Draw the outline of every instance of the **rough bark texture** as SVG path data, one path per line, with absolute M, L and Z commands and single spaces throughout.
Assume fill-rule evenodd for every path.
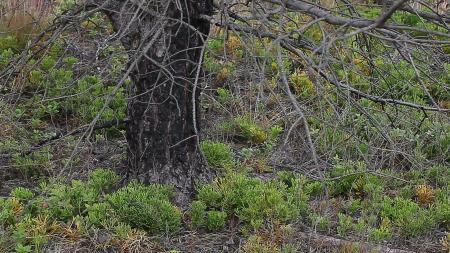
M 106 11 L 124 47 L 129 53 L 132 70 L 130 74 L 132 82 L 130 92 L 127 112 L 128 120 L 126 135 L 129 146 L 128 158 L 129 166 L 127 173 L 129 178 L 137 179 L 145 183 L 163 183 L 175 185 L 179 193 L 178 202 L 183 202 L 192 191 L 196 181 L 207 179 L 209 174 L 204 165 L 198 145 L 197 132 L 199 128 L 199 98 L 200 86 L 193 97 L 194 82 L 201 55 L 201 50 L 209 30 L 209 25 L 199 18 L 201 14 L 210 14 L 212 3 L 207 0 L 186 0 L 182 1 L 143 1 L 141 5 L 118 1 L 120 8 L 109 6 L 105 9 L 115 9 L 116 11 Z

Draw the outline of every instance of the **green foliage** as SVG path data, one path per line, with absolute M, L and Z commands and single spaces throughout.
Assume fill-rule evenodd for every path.
M 216 231 L 224 228 L 226 223 L 227 213 L 222 211 L 210 210 L 212 211 L 208 211 L 206 217 L 206 227 L 211 231 Z
M 326 231 L 330 229 L 331 224 L 331 220 L 329 217 L 316 213 L 311 213 L 309 217 L 312 226 L 316 229 L 320 231 Z
M 17 187 L 11 191 L 11 196 L 19 200 L 20 201 L 26 201 L 32 199 L 34 195 L 32 191 L 28 189 L 21 187 Z
M 260 126 L 256 123 L 248 118 L 241 117 L 243 118 L 237 118 L 235 121 L 242 137 L 246 140 L 252 143 L 259 144 L 263 143 L 268 139 L 268 135 L 266 131 Z
M 33 191 L 19 187 L 13 190 L 10 198 L 0 198 L 0 228 L 5 232 L 1 235 L 5 238 L 0 241 L 0 250 L 4 243 L 13 243 L 18 251 L 27 250 L 31 252 L 40 252 L 42 248 L 47 242 L 51 233 L 69 233 L 63 227 L 68 226 L 73 234 L 81 235 L 89 233 L 90 229 L 106 228 L 115 230 L 119 236 L 125 239 L 132 227 L 144 229 L 152 233 L 172 233 L 178 231 L 181 225 L 181 211 L 169 202 L 173 194 L 170 187 L 157 185 L 145 186 L 134 182 L 116 192 L 111 193 L 119 178 L 113 171 L 106 169 L 99 169 L 91 172 L 87 181 L 74 180 L 69 184 L 59 182 L 41 183 L 39 188 Z M 222 214 L 214 213 L 209 216 L 205 224 L 212 229 L 218 229 L 223 226 L 225 219 Z
M 380 242 L 387 239 L 391 237 L 391 233 L 388 229 L 382 228 L 371 228 L 369 231 L 369 236 L 370 240 L 377 241 L 375 242 Z
M 232 100 L 232 96 L 231 92 L 227 89 L 223 88 L 218 88 L 217 91 L 218 95 L 218 99 L 219 103 L 224 104 L 225 104 L 231 101 Z
M 342 236 L 346 234 L 353 226 L 353 220 L 351 216 L 346 215 L 342 213 L 339 213 L 338 216 L 338 223 L 337 232 Z
M 202 151 L 206 158 L 208 163 L 209 164 L 216 167 L 225 167 L 233 164 L 234 160 L 234 156 L 230 146 L 224 143 L 217 142 L 206 140 L 201 143 L 201 147 Z
M 109 218 L 110 219 L 111 219 L 112 209 L 109 203 L 101 202 L 97 203 L 95 203 L 91 205 L 87 205 L 86 208 L 87 212 L 87 216 L 86 218 L 88 223 L 94 226 L 99 227 L 103 226 Z
M 6 49 L 4 50 L 0 50 L 0 70 L 8 64 L 8 63 L 14 56 L 15 55 L 13 50 L 11 49 Z M 1 46 L 1 42 L 0 40 L 0 44 Z
M 426 170 L 427 176 L 431 184 L 440 187 L 445 187 L 449 184 L 450 180 L 450 167 L 446 166 L 441 166 L 437 165 L 430 168 Z
M 381 181 L 376 177 L 366 172 L 366 165 L 362 162 L 343 161 L 339 159 L 335 159 L 335 163 L 332 169 L 329 173 L 329 178 L 336 178 L 329 183 L 331 191 L 336 195 L 348 194 L 352 192 L 356 194 L 362 194 L 366 190 L 367 192 L 367 187 L 374 186 L 382 186 Z
M 362 209 L 361 199 L 352 199 L 351 198 L 350 203 L 346 209 L 347 212 L 352 215 L 356 214 L 356 213 Z
M 242 252 L 247 253 L 281 253 L 280 249 L 275 245 L 274 244 L 269 242 L 263 238 L 259 236 L 255 235 L 251 235 L 247 240 L 243 246 L 242 251 Z
M 181 211 L 169 202 L 172 196 L 172 192 L 171 187 L 159 185 L 151 185 L 147 186 L 137 183 L 132 183 L 127 186 L 110 195 L 107 199 L 113 208 L 115 213 L 120 219 L 122 221 L 129 224 L 133 227 L 140 228 L 153 233 L 162 233 L 166 232 L 171 233 L 177 232 L 180 228 L 181 224 Z
M 450 228 L 450 185 L 448 185 L 446 187 L 438 191 L 436 195 L 436 202 L 434 206 L 434 212 L 436 220 L 439 224 L 441 224 L 445 227 Z M 447 184 L 449 184 L 450 181 L 447 181 Z
M 22 155 L 18 153 L 14 153 L 12 159 L 16 166 L 17 166 L 24 176 L 32 178 L 32 177 L 44 175 L 46 174 L 46 170 L 50 167 L 51 160 L 53 157 L 50 147 L 44 147 L 43 149 L 35 151 L 29 155 Z M 36 138 L 40 138 L 39 134 Z
M 191 218 L 191 222 L 194 228 L 199 228 L 205 225 L 205 220 L 207 205 L 202 201 L 193 201 L 191 205 L 190 214 Z
M 17 253 L 28 253 L 32 252 L 32 247 L 29 245 L 25 245 L 27 246 L 20 244 L 22 243 L 20 243 L 16 245 L 15 249 Z
M 99 168 L 90 173 L 89 177 L 88 186 L 92 188 L 99 192 L 108 192 L 113 189 L 111 188 L 116 185 L 119 179 L 118 175 L 112 171 L 108 169 Z
M 388 197 L 385 197 L 382 203 L 381 212 L 381 216 L 387 218 L 392 221 L 394 225 L 398 227 L 402 233 L 408 236 L 415 236 L 420 234 L 432 228 L 437 224 L 429 210 L 422 208 L 416 203 L 408 199 L 398 198 L 392 199 Z
M 36 59 L 31 59 L 28 65 L 26 89 L 33 92 L 34 96 L 24 104 L 20 105 L 23 107 L 21 116 L 25 114 L 33 115 L 31 121 L 44 120 L 48 118 L 71 116 L 75 116 L 83 122 L 89 122 L 94 119 L 104 106 L 108 96 L 113 96 L 113 98 L 100 117 L 100 122 L 118 119 L 123 119 L 125 117 L 126 97 L 124 88 L 120 88 L 114 95 L 113 93 L 114 87 L 108 86 L 104 84 L 100 76 L 94 75 L 89 75 L 82 77 L 74 77 L 74 72 L 75 66 L 78 62 L 77 58 L 70 56 L 63 58 L 62 53 L 57 42 L 50 49 L 49 54 L 45 55 L 39 61 Z M 8 37 L 6 39 L 0 38 L 0 40 L 5 40 L 5 44 L 0 43 L 5 49 L 0 49 L 0 69 L 8 63 L 14 55 L 14 47 L 9 44 L 14 44 L 13 40 Z M 117 65 L 121 63 L 113 63 Z
M 249 228 L 257 229 L 261 227 L 266 223 L 277 221 L 285 222 L 293 219 L 299 216 L 301 209 L 310 196 L 301 189 L 305 183 L 305 179 L 292 179 L 289 186 L 281 181 L 273 180 L 268 182 L 264 182 L 259 179 L 251 178 L 241 174 L 232 173 L 225 176 L 208 185 L 204 185 L 199 188 L 197 199 L 207 205 L 207 210 L 212 211 L 224 211 L 228 217 L 235 215 Z M 195 205 L 191 210 L 198 210 L 200 204 L 194 201 Z
M 283 128 L 280 126 L 278 125 L 274 125 L 276 126 L 272 126 L 269 130 L 269 139 L 272 140 L 276 140 L 280 135 L 283 131 Z

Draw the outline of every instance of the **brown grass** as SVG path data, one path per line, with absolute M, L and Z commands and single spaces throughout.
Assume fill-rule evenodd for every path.
M 49 0 L 2 0 L 0 4 L 0 36 L 14 35 L 19 41 L 26 41 L 33 36 L 41 31 L 48 22 L 51 15 L 52 7 Z

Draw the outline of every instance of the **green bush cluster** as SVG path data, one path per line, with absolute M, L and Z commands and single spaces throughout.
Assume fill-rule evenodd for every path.
M 37 55 L 31 59 L 25 68 L 25 89 L 34 93 L 33 97 L 24 104 L 19 105 L 21 110 L 32 116 L 32 120 L 41 120 L 49 117 L 73 115 L 85 122 L 91 121 L 103 107 L 106 101 L 108 96 L 112 94 L 114 87 L 107 85 L 103 82 L 101 77 L 95 74 L 90 74 L 80 78 L 75 76 L 78 59 L 71 56 L 63 57 L 64 53 L 59 43 L 54 43 L 47 54 L 41 58 Z M 121 119 L 125 118 L 126 96 L 125 88 L 120 88 L 113 96 L 112 100 L 100 117 L 100 121 L 107 121 L 117 119 Z M 7 65 L 12 58 L 22 49 L 14 36 L 7 36 L 5 37 L 0 37 L 0 70 Z M 113 63 L 112 69 L 123 65 L 124 60 L 118 56 L 112 59 Z
M 432 215 L 432 211 L 425 209 L 421 207 L 416 203 L 409 199 L 397 198 L 393 198 L 385 197 L 381 204 L 380 216 L 388 219 L 392 221 L 394 226 L 398 228 L 402 234 L 409 236 L 415 236 L 435 228 L 436 222 Z
M 169 202 L 173 194 L 171 187 L 156 185 L 146 186 L 133 182 L 117 191 L 113 191 L 119 178 L 113 171 L 106 169 L 97 169 L 91 173 L 87 181 L 74 180 L 69 184 L 59 182 L 41 183 L 39 189 L 31 190 L 19 187 L 13 190 L 10 197 L 5 199 L 0 198 L 0 227 L 5 233 L 0 243 L 0 250 L 14 244 L 17 250 L 28 252 L 39 252 L 48 240 L 52 234 L 65 232 L 64 227 L 76 224 L 74 228 L 80 234 L 89 233 L 90 229 L 105 228 L 116 230 L 122 234 L 128 231 L 127 227 L 142 229 L 154 234 L 165 233 L 173 233 L 179 230 L 181 226 L 181 211 Z M 212 214 L 210 218 L 213 224 L 219 224 L 218 214 Z
M 375 176 L 368 172 L 365 162 L 344 161 L 338 158 L 335 158 L 335 162 L 332 168 L 329 173 L 328 177 L 336 180 L 330 181 L 329 185 L 331 192 L 335 195 L 347 195 L 351 194 L 355 195 L 360 196 L 364 194 L 370 194 L 372 195 L 378 192 L 383 191 L 383 181 L 379 177 Z
M 73 67 L 79 60 L 73 57 L 67 57 L 62 60 L 63 64 L 57 64 L 57 56 L 50 55 L 43 58 L 39 67 L 30 72 L 29 80 L 30 84 L 39 90 L 46 91 L 42 94 L 38 94 L 33 97 L 35 105 L 40 105 L 34 114 L 38 117 L 55 116 L 61 113 L 72 114 L 86 122 L 91 121 L 103 107 L 106 101 L 107 96 L 112 94 L 114 87 L 104 85 L 100 77 L 96 75 L 89 75 L 77 80 L 74 77 Z M 101 116 L 100 121 L 106 121 L 116 119 L 123 119 L 125 115 L 125 90 L 121 87 L 114 96 L 111 102 Z M 46 97 L 45 102 L 41 102 L 44 95 Z
M 120 189 L 106 198 L 121 221 L 131 225 L 133 227 L 140 228 L 153 233 L 173 233 L 179 231 L 181 224 L 181 211 L 170 202 L 173 193 L 170 187 L 159 185 L 151 185 L 147 186 L 137 183 L 132 183 L 127 186 Z
M 201 186 L 198 190 L 197 201 L 192 203 L 190 212 L 192 224 L 198 228 L 205 227 L 211 230 L 216 230 L 223 227 L 226 223 L 223 221 L 228 217 L 236 216 L 244 225 L 244 229 L 257 229 L 274 222 L 285 222 L 297 218 L 307 207 L 307 202 L 309 199 L 309 193 L 303 190 L 303 186 L 306 184 L 307 180 L 303 178 L 290 178 L 288 182 L 280 180 L 273 180 L 266 182 L 256 178 L 252 178 L 239 173 L 231 173 L 223 177 L 216 179 L 213 183 Z
M 384 170 L 379 176 L 372 172 L 367 170 L 365 164 L 360 162 L 344 161 L 337 159 L 328 176 L 331 181 L 328 185 L 330 191 L 337 197 L 350 197 L 348 204 L 344 205 L 337 217 L 338 221 L 337 232 L 343 236 L 352 230 L 364 235 L 368 235 L 370 240 L 381 241 L 391 238 L 394 234 L 410 238 L 425 234 L 439 227 L 449 228 L 450 212 L 449 168 L 445 166 L 434 166 L 424 172 L 416 171 L 409 172 L 410 183 L 401 183 L 396 182 L 401 175 L 396 175 Z M 435 189 L 429 190 L 429 204 L 425 205 L 420 203 L 416 194 L 417 185 L 434 185 Z M 317 214 L 311 216 L 311 220 L 314 226 L 320 228 L 322 223 L 321 215 Z M 398 191 L 397 196 L 388 195 L 388 191 L 393 192 Z M 394 177 L 387 182 L 383 177 L 390 177 Z
M 229 145 L 224 143 L 211 141 L 210 140 L 206 140 L 201 143 L 201 149 L 209 165 L 216 167 L 226 167 L 232 165 L 234 162 L 234 155 L 232 150 L 230 146 Z
M 260 144 L 265 142 L 268 138 L 268 134 L 265 129 L 251 119 L 244 117 L 240 117 L 242 118 L 237 118 L 235 121 L 241 136 L 247 141 L 248 141 L 255 144 Z

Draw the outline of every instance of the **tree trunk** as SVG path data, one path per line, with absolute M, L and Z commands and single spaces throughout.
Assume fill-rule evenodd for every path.
M 121 4 L 120 12 L 107 12 L 123 45 L 128 52 L 130 59 L 132 85 L 130 90 L 127 114 L 129 121 L 126 131 L 126 137 L 129 145 L 127 174 L 129 179 L 136 179 L 145 183 L 163 183 L 175 185 L 178 191 L 177 203 L 183 203 L 192 192 L 196 181 L 203 181 L 210 178 L 210 174 L 206 169 L 198 146 L 199 116 L 200 109 L 199 104 L 200 87 L 194 88 L 203 46 L 210 28 L 208 23 L 200 19 L 201 14 L 210 14 L 212 3 L 207 0 L 184 0 L 181 1 L 146 1 L 146 6 L 131 5 L 129 0 Z

